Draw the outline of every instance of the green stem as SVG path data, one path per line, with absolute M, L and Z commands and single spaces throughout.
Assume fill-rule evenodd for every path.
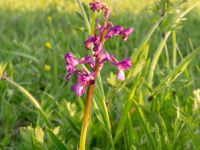
M 95 67 L 94 70 L 95 74 L 94 81 L 90 81 L 89 87 L 88 88 L 86 102 L 84 110 L 84 114 L 82 124 L 81 130 L 79 150 L 85 150 L 86 138 L 88 125 L 89 123 L 90 114 L 92 103 L 92 99 L 94 92 L 95 84 L 95 80 L 96 82 L 99 72 L 100 66 L 99 62 L 99 58 L 97 58 L 95 63 Z
M 77 0 L 77 2 L 81 10 L 81 12 L 84 18 L 85 24 L 88 30 L 88 33 L 91 33 L 91 27 L 86 13 L 81 2 L 79 1 L 81 0 Z
M 169 55 L 169 51 L 166 43 L 165 42 L 165 46 L 166 60 L 166 66 L 168 70 L 170 67 Z
M 176 33 L 174 30 L 172 33 L 172 42 L 173 56 L 173 68 L 177 66 L 176 65 L 177 60 L 175 59 L 177 59 L 177 55 L 176 42 Z
M 153 78 L 156 66 L 158 62 L 158 60 L 160 56 L 165 45 L 168 38 L 171 33 L 172 32 L 167 32 L 165 37 L 160 43 L 156 51 L 151 63 L 150 68 L 148 75 L 148 83 L 149 87 L 152 87 L 153 82 Z
M 95 29 L 95 21 L 96 15 L 94 11 L 92 14 L 91 28 L 91 35 L 94 35 Z

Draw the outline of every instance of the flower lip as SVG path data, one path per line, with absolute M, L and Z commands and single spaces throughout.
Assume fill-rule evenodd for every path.
M 71 90 L 75 92 L 77 96 L 82 96 L 84 93 L 84 86 L 78 83 L 74 85 L 71 87 Z
M 117 76 L 118 80 L 123 81 L 125 80 L 125 76 L 124 71 L 120 70 L 119 71 Z

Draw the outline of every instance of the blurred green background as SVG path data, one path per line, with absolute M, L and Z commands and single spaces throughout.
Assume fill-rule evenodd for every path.
M 64 56 L 67 50 L 82 56 L 87 53 L 83 46 L 84 40 L 88 37 L 84 27 L 84 22 L 76 12 L 80 12 L 75 0 L 0 0 L 0 62 L 8 63 L 12 69 L 10 74 L 12 78 L 26 88 L 37 98 L 41 100 L 42 105 L 51 118 L 56 120 L 54 107 L 59 103 L 66 101 L 74 101 L 78 99 L 70 90 L 70 86 L 75 82 L 75 79 L 65 83 L 65 65 Z M 151 26 L 155 21 L 155 16 L 159 16 L 159 11 L 155 12 L 155 0 L 107 0 L 107 2 L 112 9 L 111 20 L 115 25 L 122 25 L 125 27 L 135 27 L 135 32 L 126 43 L 122 43 L 119 38 L 113 39 L 113 41 L 106 44 L 106 49 L 114 53 L 119 60 L 123 58 L 128 57 L 133 53 Z M 19 137 L 19 128 L 25 126 L 37 124 L 37 113 L 29 102 L 17 91 L 12 87 L 0 83 L 0 148 L 11 147 L 18 145 Z M 183 27 L 177 31 L 177 39 L 183 55 L 190 53 L 191 46 L 196 47 L 200 45 L 200 33 L 199 29 L 200 25 L 200 6 L 186 16 L 187 20 L 183 23 Z M 151 53 L 153 53 L 161 36 L 161 32 L 157 32 L 155 37 L 152 38 Z M 200 84 L 199 78 L 200 73 L 198 72 L 192 76 L 194 82 L 193 88 L 199 88 Z M 106 65 L 102 73 L 106 84 L 106 79 L 109 75 L 109 71 L 114 69 Z M 181 9 L 185 9 L 198 0 L 191 0 Z M 161 64 L 165 64 L 165 57 L 163 57 Z M 200 64 L 198 59 L 196 63 Z M 192 90 L 187 93 L 192 93 Z

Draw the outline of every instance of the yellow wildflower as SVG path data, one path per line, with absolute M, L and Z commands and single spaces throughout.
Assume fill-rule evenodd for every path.
M 52 20 L 52 17 L 51 16 L 47 16 L 48 23 L 49 22 L 53 21 Z
M 50 72 L 51 70 L 51 66 L 46 64 L 44 65 L 44 69 L 46 72 Z
M 45 46 L 44 44 L 45 48 L 51 49 L 52 47 L 51 43 L 49 42 L 45 42 Z

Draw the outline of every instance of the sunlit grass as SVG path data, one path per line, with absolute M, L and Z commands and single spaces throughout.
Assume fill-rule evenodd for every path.
M 32 11 L 40 9 L 44 9 L 44 10 L 49 8 L 49 6 L 55 6 L 61 11 L 73 12 L 78 9 L 78 7 L 76 3 L 76 0 L 1 0 L 0 3 L 0 8 L 8 8 L 12 10 Z M 107 2 L 112 9 L 114 13 L 121 13 L 132 12 L 136 14 L 141 13 L 141 11 L 145 11 L 147 6 L 149 6 L 155 2 L 155 0 L 111 0 L 104 0 L 104 2 Z M 198 1 L 199 0 L 189 0 L 186 6 L 189 6 L 194 3 Z M 81 1 L 87 3 L 92 2 L 89 0 L 83 0 Z

